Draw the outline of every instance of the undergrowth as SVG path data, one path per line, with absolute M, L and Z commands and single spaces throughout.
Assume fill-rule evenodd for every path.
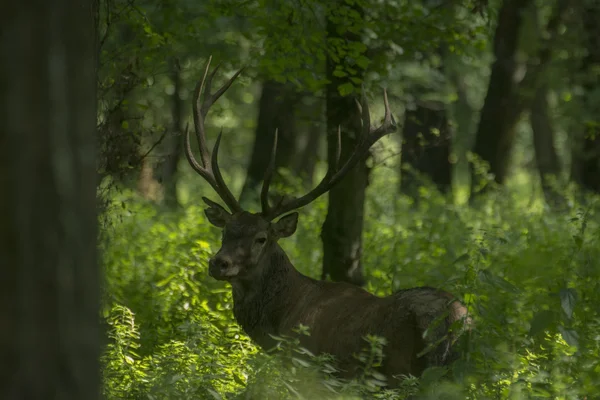
M 399 399 L 418 391 L 424 398 L 465 399 L 591 399 L 600 397 L 600 231 L 598 223 L 598 203 L 591 199 L 584 206 L 572 200 L 562 212 L 550 212 L 539 199 L 532 202 L 517 186 L 485 196 L 475 207 L 451 204 L 424 187 L 418 204 L 389 192 L 387 178 L 378 178 L 369 190 L 363 250 L 364 268 L 369 281 L 366 289 L 382 296 L 399 289 L 423 285 L 440 287 L 457 295 L 468 306 L 476 326 L 461 346 L 462 357 L 452 367 L 450 378 L 442 378 L 444 371 L 429 369 L 420 380 L 409 376 L 399 390 L 386 390 L 384 378 L 371 367 L 383 345 L 377 338 L 365 338 L 364 374 L 352 382 L 337 379 L 335 362 L 326 356 L 311 356 L 292 339 L 282 338 L 275 354 L 267 354 L 255 346 L 233 320 L 230 287 L 207 276 L 207 260 L 219 247 L 219 232 L 207 223 L 200 204 L 188 204 L 177 212 L 162 210 L 129 194 L 116 195 L 113 201 L 125 206 L 109 210 L 109 225 L 104 227 L 101 241 L 105 274 L 103 317 L 108 338 L 102 359 L 104 394 L 109 399 L 199 399 L 360 398 Z M 320 277 L 321 262 L 320 228 L 325 215 L 325 197 L 303 210 L 296 235 L 280 242 L 297 268 L 309 276 Z

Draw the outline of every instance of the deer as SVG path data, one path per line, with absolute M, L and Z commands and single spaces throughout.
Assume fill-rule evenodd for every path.
M 243 70 L 238 70 L 216 93 L 211 93 L 212 81 L 219 67 L 209 74 L 211 58 L 209 58 L 202 79 L 196 86 L 192 99 L 193 122 L 201 158 L 199 163 L 192 151 L 189 128 L 185 130 L 185 154 L 190 165 L 214 190 L 229 209 L 205 197 L 201 198 L 208 207 L 204 211 L 209 222 L 222 231 L 221 247 L 208 261 L 208 273 L 212 278 L 230 283 L 233 294 L 233 312 L 235 319 L 249 337 L 264 350 L 273 349 L 277 344 L 276 336 L 291 335 L 300 324 L 308 328 L 310 335 L 302 335 L 301 345 L 313 354 L 329 354 L 335 357 L 343 377 L 354 377 L 360 366 L 355 356 L 364 348 L 367 334 L 385 338 L 384 355 L 379 370 L 393 386 L 392 379 L 409 375 L 420 376 L 427 367 L 447 365 L 456 358 L 453 349 L 457 337 L 452 328 L 455 324 L 466 326 L 467 308 L 450 293 L 432 287 L 420 287 L 401 290 L 386 297 L 378 297 L 360 287 L 348 283 L 317 280 L 303 274 L 296 269 L 277 241 L 295 234 L 299 216 L 297 211 L 329 191 L 365 156 L 374 143 L 397 128 L 391 113 L 386 91 L 382 91 L 386 114 L 380 127 L 371 127 L 369 110 L 363 88 L 360 102 L 356 101 L 363 123 L 363 131 L 353 154 L 340 166 L 340 129 L 337 130 L 337 155 L 316 187 L 302 196 L 282 198 L 272 205 L 269 193 L 277 147 L 277 130 L 275 134 L 268 167 L 265 172 L 260 198 L 261 212 L 253 213 L 243 209 L 225 183 L 217 162 L 222 131 L 218 134 L 211 154 L 208 149 L 204 123 L 210 108 L 231 85 Z

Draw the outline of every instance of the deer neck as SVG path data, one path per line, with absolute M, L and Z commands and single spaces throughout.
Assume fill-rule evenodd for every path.
M 232 283 L 234 307 L 234 316 L 245 332 L 263 348 L 268 348 L 275 344 L 270 335 L 278 335 L 280 323 L 288 310 L 293 304 L 294 293 L 302 286 L 303 276 L 296 270 L 283 250 L 278 244 L 274 243 L 272 251 L 268 251 L 262 261 L 262 265 L 257 266 L 257 270 L 263 271 L 261 275 L 248 280 L 238 280 Z

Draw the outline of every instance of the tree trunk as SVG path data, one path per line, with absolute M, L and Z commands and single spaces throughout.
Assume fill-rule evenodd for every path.
M 547 203 L 553 207 L 558 207 L 562 205 L 563 200 L 560 194 L 556 189 L 557 179 L 559 179 L 561 170 L 560 161 L 554 145 L 555 137 L 554 131 L 548 109 L 548 103 L 547 99 L 548 91 L 546 86 L 542 85 L 537 91 L 532 106 L 530 114 L 530 121 L 533 134 L 533 138 L 536 162 L 541 181 L 544 196 Z
M 304 133 L 301 137 L 304 143 L 303 145 L 297 154 L 296 170 L 302 179 L 303 186 L 306 190 L 310 190 L 312 187 L 315 168 L 319 153 L 319 146 L 321 135 L 321 130 L 312 127 L 309 131 Z
M 302 100 L 312 100 L 312 103 L 301 102 L 302 107 L 298 108 L 297 124 L 298 130 L 301 131 L 298 139 L 300 143 L 295 158 L 294 169 L 300 176 L 305 190 L 310 190 L 313 186 L 313 179 L 317 160 L 319 159 L 321 139 L 325 134 L 325 103 L 324 99 L 307 98 L 308 96 Z
M 180 206 L 177 196 L 177 191 L 178 167 L 183 147 L 183 142 L 181 118 L 183 111 L 183 102 L 179 95 L 182 84 L 181 74 L 178 65 L 173 65 L 172 79 L 174 86 L 174 92 L 172 96 L 172 134 L 167 137 L 166 152 L 167 153 L 162 166 L 162 174 L 161 178 L 164 194 L 163 200 L 165 205 L 169 208 L 174 209 Z
M 600 103 L 596 94 L 598 85 L 598 75 L 597 71 L 600 67 L 600 27 L 597 22 L 600 17 L 600 4 L 589 2 L 581 11 L 588 53 L 583 62 L 582 68 L 586 81 L 582 83 L 586 93 L 583 107 L 589 118 L 585 118 L 583 127 L 577 136 L 579 140 L 574 147 L 572 160 L 571 177 L 573 181 L 579 184 L 582 189 L 600 194 Z
M 453 111 L 455 127 L 454 126 L 453 149 L 456 159 L 456 163 L 454 167 L 455 173 L 454 178 L 461 184 L 466 181 L 467 183 L 470 178 L 468 158 L 468 154 L 471 150 L 473 146 L 474 134 L 476 123 L 476 111 L 470 103 L 467 93 L 467 87 L 463 76 L 455 69 L 451 76 L 457 91 L 457 101 L 451 106 Z
M 0 16 L 0 53 L 5 61 L 0 64 L 0 182 L 2 193 L 0 197 L 0 263 L 2 271 L 0 305 L 0 399 L 98 399 L 100 391 L 99 267 L 97 262 L 96 167 L 96 33 L 98 4 L 95 0 L 83 1 L 58 0 L 51 2 L 22 0 L 4 8 Z
M 515 126 L 522 112 L 518 101 L 517 86 L 514 77 L 518 63 L 515 58 L 517 52 L 519 33 L 523 23 L 524 12 L 532 0 L 504 0 L 500 11 L 494 39 L 494 52 L 496 59 L 493 64 L 487 93 L 481 113 L 475 141 L 474 153 L 489 164 L 489 170 L 494 176 L 495 181 L 500 184 L 504 183 L 507 176 L 510 157 L 514 139 Z M 479 180 L 473 174 L 471 186 L 471 193 L 472 199 L 478 191 Z
M 275 167 L 275 177 L 277 177 L 277 168 L 292 168 L 293 157 L 296 153 L 297 149 L 295 118 L 295 109 L 300 97 L 289 84 L 284 84 L 268 80 L 263 83 L 262 92 L 259 107 L 258 121 L 255 133 L 255 139 L 246 177 L 240 196 L 240 202 L 244 205 L 250 202 L 258 202 L 260 190 L 264 174 L 267 168 L 273 143 L 275 129 L 278 129 L 278 146 Z
M 418 188 L 422 182 L 422 178 L 429 179 L 441 193 L 446 194 L 451 191 L 452 181 L 452 166 L 450 162 L 451 140 L 451 131 L 445 107 L 443 103 L 428 103 L 420 102 L 414 110 L 408 110 L 405 114 L 405 119 L 402 137 L 402 171 L 400 185 L 401 192 L 415 198 L 419 197 Z
M 342 181 L 329 192 L 327 216 L 322 228 L 321 236 L 323 244 L 323 267 L 322 278 L 330 277 L 333 281 L 344 281 L 359 285 L 365 284 L 361 261 L 365 195 L 369 172 L 365 162 L 359 162 Z M 360 116 L 353 97 L 340 95 L 338 88 L 341 84 L 346 83 L 348 78 L 341 78 L 334 75 L 336 64 L 328 54 L 327 63 L 327 78 L 330 83 L 326 86 L 326 103 L 328 158 L 329 163 L 334 162 L 336 155 L 338 126 L 341 126 L 341 152 L 340 163 L 344 162 L 354 150 L 361 132 L 361 123 Z M 339 38 L 338 26 L 328 18 L 327 31 L 329 38 Z M 360 40 L 359 35 L 346 31 L 341 40 L 355 42 Z M 340 57 L 340 63 L 347 62 L 348 58 Z

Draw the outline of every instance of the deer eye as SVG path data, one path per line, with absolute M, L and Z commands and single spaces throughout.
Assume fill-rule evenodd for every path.
M 265 236 L 260 236 L 255 238 L 255 243 L 256 243 L 261 245 L 265 243 L 267 239 Z

